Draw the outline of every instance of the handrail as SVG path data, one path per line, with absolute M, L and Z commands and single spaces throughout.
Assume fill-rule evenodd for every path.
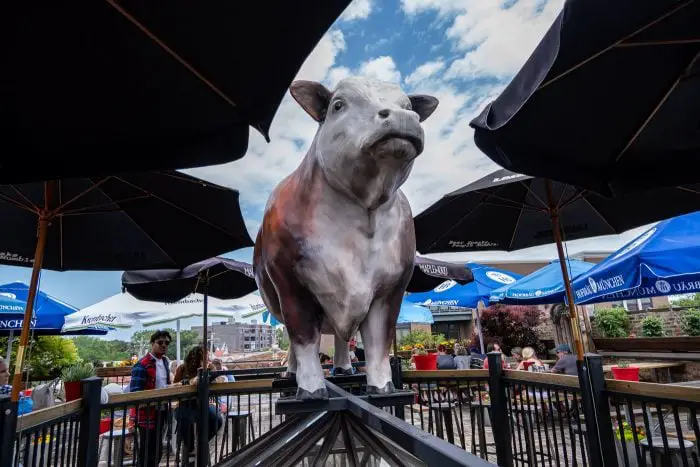
M 152 401 L 177 396 L 187 395 L 196 393 L 196 385 L 180 385 L 164 388 L 117 394 L 110 394 L 108 404 L 114 404 L 136 402 L 144 403 L 145 404 Z
M 671 399 L 677 401 L 696 402 L 700 402 L 700 388 L 677 386 L 670 384 L 665 384 L 638 382 L 619 380 L 606 379 L 605 391 L 619 394 L 641 396 L 659 399 Z
M 579 388 L 579 381 L 577 376 L 563 375 L 564 374 L 547 373 L 531 372 L 516 370 L 503 370 L 504 377 L 511 382 L 525 382 L 545 384 L 556 385 L 574 388 Z
M 267 390 L 272 388 L 273 379 L 262 379 L 258 380 L 247 380 L 234 382 L 218 383 L 211 384 L 209 387 L 210 392 L 214 392 L 218 393 L 231 391 L 248 390 L 256 390 L 254 389 Z
M 17 426 L 16 430 L 18 433 L 41 425 L 47 422 L 74 414 L 80 413 L 82 408 L 82 400 L 76 400 L 31 412 L 27 414 L 19 416 L 17 420 Z
M 421 378 L 449 379 L 454 378 L 470 378 L 487 380 L 489 376 L 488 370 L 482 369 L 470 369 L 466 370 L 418 370 L 402 371 L 402 379 Z

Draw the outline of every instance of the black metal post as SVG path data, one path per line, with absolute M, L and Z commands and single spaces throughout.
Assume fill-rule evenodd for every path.
M 494 440 L 496 449 L 497 465 L 504 467 L 512 467 L 513 461 L 511 442 L 510 423 L 507 406 L 507 400 L 506 387 L 503 381 L 502 354 L 499 352 L 490 352 L 487 356 L 488 360 L 489 382 L 489 392 L 491 403 L 491 426 L 499 428 L 493 430 Z
M 101 397 L 102 379 L 98 377 L 92 377 L 82 380 L 82 408 L 80 426 L 78 453 L 78 465 L 85 466 L 97 466 L 99 459 L 99 429 L 101 409 Z
M 585 418 L 585 424 L 591 465 L 610 467 L 618 467 L 615 443 L 608 401 L 603 392 L 605 385 L 602 357 L 596 354 L 586 353 L 583 361 L 577 361 L 583 410 Z
M 18 406 L 17 402 L 12 403 L 9 395 L 4 395 L 0 397 L 0 466 L 5 466 L 14 465 L 13 461 L 14 447 L 17 422 Z
M 209 370 L 205 368 L 198 371 L 197 398 L 197 409 L 199 413 L 199 423 L 197 423 L 197 447 L 196 454 L 198 467 L 203 467 L 208 466 L 210 462 L 209 443 L 209 429 L 208 425 L 209 417 Z
M 390 359 L 390 362 L 392 374 L 392 381 L 396 390 L 403 391 L 402 372 L 401 359 L 397 354 L 394 357 Z M 395 416 L 405 421 L 405 408 L 402 404 L 394 407 L 394 412 Z

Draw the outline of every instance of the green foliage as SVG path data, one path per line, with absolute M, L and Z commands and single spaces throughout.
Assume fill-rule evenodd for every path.
M 684 310 L 681 316 L 681 328 L 684 333 L 689 336 L 700 336 L 700 309 L 694 308 Z
M 93 364 L 88 362 L 82 362 L 69 366 L 65 367 L 61 372 L 61 379 L 65 382 L 74 382 L 83 380 L 90 377 L 95 376 L 95 368 Z
M 543 320 L 540 310 L 534 306 L 519 306 L 493 305 L 483 310 L 480 315 L 483 336 L 485 345 L 491 342 L 498 342 L 504 352 L 508 355 L 513 347 L 523 347 L 530 346 L 539 354 L 544 354 L 547 348 L 540 340 L 536 330 Z M 475 328 L 471 343 L 478 345 L 478 335 Z
M 627 360 L 621 360 L 617 361 L 617 367 L 622 368 L 629 368 L 631 364 L 631 362 Z
M 642 335 L 645 337 L 664 337 L 664 320 L 658 316 L 650 315 L 643 319 L 641 323 L 642 329 Z
M 628 314 L 624 308 L 618 307 L 606 309 L 595 309 L 594 319 L 598 329 L 603 335 L 603 337 L 613 338 L 624 337 L 628 337 L 630 326 L 630 322 Z
M 691 307 L 695 308 L 700 307 L 700 292 L 690 296 L 681 298 L 673 302 L 674 306 L 685 307 Z
M 280 349 L 284 350 L 288 350 L 290 345 L 290 341 L 286 329 L 287 328 L 279 327 L 275 329 L 277 342 Z
M 439 343 L 445 340 L 444 334 L 432 334 L 429 332 L 421 330 L 416 330 L 404 335 L 401 339 L 399 345 L 404 346 L 414 346 L 417 344 L 422 344 L 427 349 L 435 349 Z
M 79 358 L 76 347 L 71 339 L 66 338 L 59 336 L 41 336 L 30 340 L 28 353 L 25 362 L 25 370 L 27 370 L 32 380 L 49 379 L 56 377 L 61 368 L 70 365 L 79 361 Z M 19 338 L 13 339 L 11 357 L 11 375 L 14 371 L 14 366 Z M 7 343 L 8 339 L 5 337 L 0 338 L 0 347 L 3 357 L 6 355 Z
M 156 330 L 141 330 L 132 335 L 130 346 L 130 353 L 142 356 L 151 350 L 150 338 Z M 201 345 L 202 341 L 197 332 L 189 330 L 181 330 L 180 334 L 181 340 L 181 358 L 184 358 L 191 349 L 197 345 Z M 172 342 L 168 348 L 166 355 L 168 359 L 173 360 L 176 358 L 177 347 L 176 336 L 176 331 L 171 328 L 166 328 L 165 331 L 169 332 L 172 338 Z
M 84 361 L 91 362 L 98 364 L 105 361 L 109 362 L 129 359 L 132 354 L 130 343 L 118 340 L 107 340 L 99 338 L 87 336 L 79 336 L 72 339 L 77 348 L 79 357 Z

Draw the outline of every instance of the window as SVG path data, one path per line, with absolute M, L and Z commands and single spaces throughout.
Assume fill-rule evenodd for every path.
M 446 339 L 459 339 L 459 328 L 457 323 L 440 322 L 442 323 L 436 323 L 432 325 L 432 332 L 435 334 L 443 334 Z

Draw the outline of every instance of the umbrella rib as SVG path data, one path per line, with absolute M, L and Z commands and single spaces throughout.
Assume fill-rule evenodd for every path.
M 688 74 L 694 64 L 700 57 L 700 51 L 690 60 L 690 62 L 682 73 L 674 82 L 639 128 L 637 130 L 630 139 L 626 145 L 615 158 L 615 162 L 619 162 L 625 153 L 630 147 L 649 123 L 669 97 L 674 90 L 682 80 L 686 74 Z
M 161 247 L 159 243 L 154 240 L 151 235 L 142 228 L 123 208 L 120 212 L 129 219 L 129 221 L 133 224 L 165 255 L 173 264 L 177 264 L 168 252 L 167 252 Z M 100 188 L 100 192 L 108 199 L 113 203 L 115 203 L 110 196 L 101 189 Z
M 586 202 L 601 219 L 606 224 L 607 224 L 615 235 L 617 232 L 616 230 L 607 220 L 589 200 L 585 197 L 581 198 Z
M 696 194 L 700 194 L 700 192 L 696 190 L 691 189 L 684 186 L 677 186 L 676 188 L 680 190 L 685 191 Z
M 558 205 L 559 209 L 563 209 L 569 205 L 577 201 L 582 198 L 584 198 L 588 190 L 582 189 L 581 189 L 570 198 L 562 203 Z
M 510 243 L 509 244 L 509 251 L 511 250 L 513 245 L 519 224 L 523 214 L 525 206 L 525 203 L 523 202 L 515 225 L 513 231 L 513 232 Z
M 606 53 L 628 39 L 640 33 L 661 21 L 674 14 L 678 11 L 693 3 L 696 0 L 689 0 L 682 4 L 681 4 L 647 24 L 596 53 L 542 84 L 538 87 L 538 91 L 569 74 L 579 68 L 603 54 Z
M 126 203 L 143 199 L 147 199 L 151 196 L 147 194 L 145 195 L 121 199 L 117 201 L 95 205 L 85 207 L 60 213 L 61 216 L 87 215 L 96 214 L 100 214 L 123 211 L 123 209 L 119 207 L 119 203 Z M 104 206 L 117 206 L 110 209 L 96 209 Z
M 525 189 L 536 198 L 536 200 L 540 202 L 543 207 L 543 209 L 539 209 L 535 208 L 537 210 L 543 212 L 549 212 L 549 208 L 548 206 L 541 197 L 536 194 L 531 188 L 531 184 L 526 184 L 523 180 L 518 183 L 522 184 Z
M 147 192 L 140 187 L 132 183 L 127 180 L 122 179 L 121 177 L 117 177 L 117 179 L 128 185 L 147 193 L 151 197 L 180 211 L 198 220 L 203 223 L 208 225 L 220 231 L 225 234 L 235 238 L 239 237 L 230 233 L 217 225 L 210 222 L 200 217 L 167 200 L 162 198 L 154 193 Z
M 230 105 L 234 108 L 237 108 L 236 104 L 225 94 L 199 72 L 191 65 L 170 48 L 154 34 L 121 6 L 117 4 L 115 0 L 105 0 L 109 4 L 145 34 L 166 52 L 169 54 L 201 81 Z
M 668 41 L 656 41 L 634 42 L 628 42 L 616 45 L 617 48 L 632 47 L 657 46 L 662 45 L 682 45 L 689 44 L 700 43 L 700 38 L 695 38 L 693 39 L 672 40 Z
M 28 206 L 19 201 L 8 196 L 0 193 L 0 199 L 16 207 L 30 212 L 35 214 L 39 214 L 39 208 L 33 205 Z M 18 194 L 22 195 L 21 193 Z
M 52 217 L 57 215 L 63 211 L 65 207 L 69 205 L 75 201 L 83 197 L 90 192 L 96 189 L 112 177 L 111 176 L 102 179 L 96 183 L 90 179 L 88 179 L 92 185 L 87 189 L 81 192 L 66 202 L 61 204 L 51 211 L 51 215 Z

